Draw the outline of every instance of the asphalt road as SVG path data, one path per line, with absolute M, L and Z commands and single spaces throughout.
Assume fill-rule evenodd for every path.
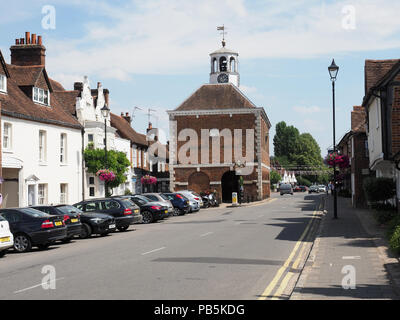
M 309 222 L 314 211 L 322 196 L 318 195 L 297 194 L 293 196 L 287 195 L 281 197 L 274 195 L 272 201 L 259 205 L 237 208 L 218 208 L 202 210 L 197 213 L 172 218 L 150 225 L 135 225 L 133 230 L 122 233 L 118 232 L 106 237 L 95 237 L 84 240 L 76 240 L 68 244 L 58 244 L 45 251 L 36 250 L 25 254 L 10 253 L 0 260 L 0 299 L 194 299 L 257 299 L 262 293 L 288 258 Z M 42 267 L 52 265 L 56 273 L 55 289 L 44 289 L 41 284 L 43 280 Z

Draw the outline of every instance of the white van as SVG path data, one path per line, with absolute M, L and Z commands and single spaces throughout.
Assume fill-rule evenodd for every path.
M 4 218 L 0 216 L 0 258 L 4 256 L 8 249 L 13 246 L 14 242 L 13 236 L 9 228 L 9 223 Z

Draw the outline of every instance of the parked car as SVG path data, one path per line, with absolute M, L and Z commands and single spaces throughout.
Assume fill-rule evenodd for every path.
M 13 247 L 14 241 L 13 234 L 11 233 L 8 221 L 6 220 L 1 216 L 0 217 L 0 258 L 4 256 L 9 248 Z
M 317 185 L 313 185 L 309 187 L 308 192 L 309 194 L 314 193 L 319 193 L 319 189 Z
M 31 208 L 47 213 L 47 214 L 60 216 L 62 217 L 67 228 L 67 237 L 61 241 L 65 243 L 66 243 L 70 241 L 74 236 L 78 236 L 82 233 L 81 232 L 82 225 L 80 221 L 80 217 L 79 213 L 75 212 L 64 213 L 63 211 L 59 210 L 57 206 L 48 206 L 43 205 L 39 206 L 31 206 Z
M 140 212 L 143 217 L 143 223 L 147 224 L 163 219 L 168 212 L 168 207 L 163 205 L 160 203 L 151 201 L 147 197 L 140 195 L 135 195 L 131 196 L 125 196 L 134 202 L 140 208 Z
M 67 228 L 62 217 L 48 214 L 32 208 L 11 208 L 7 209 L 0 209 L 0 216 L 7 220 L 14 238 L 14 249 L 18 252 L 26 252 L 31 250 L 31 248 L 35 246 L 42 250 L 47 248 L 56 241 L 65 239 L 67 236 Z
M 187 198 L 180 194 L 176 193 L 164 193 L 163 195 L 167 197 L 170 201 L 172 204 L 174 208 L 174 215 L 183 215 L 189 212 L 189 201 Z
M 201 200 L 200 196 L 188 190 L 182 190 L 184 191 L 179 191 L 178 194 L 180 194 L 188 198 L 189 202 L 189 207 L 190 207 L 189 211 L 190 213 L 199 211 L 202 205 L 203 205 Z
M 293 195 L 293 189 L 291 185 L 292 184 L 281 184 L 280 187 L 280 194 L 281 196 L 285 194 L 289 194 Z
M 319 192 L 326 193 L 327 191 L 327 187 L 324 185 L 318 185 L 318 188 Z
M 116 223 L 114 217 L 110 215 L 100 213 L 92 212 L 82 212 L 79 208 L 69 205 L 59 205 L 55 208 L 65 214 L 80 214 L 80 220 L 82 225 L 80 235 L 79 233 L 79 238 L 84 239 L 89 237 L 93 234 L 98 234 L 101 236 L 105 236 L 112 232 L 116 230 Z
M 299 186 L 301 190 L 301 192 L 306 192 L 308 190 L 307 186 Z
M 158 193 L 143 193 L 145 194 L 141 194 L 146 197 L 151 201 L 160 203 L 165 206 L 168 206 L 168 216 L 170 216 L 174 215 L 174 207 L 169 198 L 162 194 Z
M 120 197 L 113 197 L 111 198 L 93 199 L 82 201 L 73 205 L 74 206 L 85 212 L 90 212 L 103 213 L 114 217 L 117 229 L 122 232 L 127 230 L 131 224 L 138 223 L 142 223 L 142 218 L 139 207 L 134 203 L 128 199 Z
M 293 192 L 302 192 L 302 188 L 301 190 L 300 186 L 296 186 L 293 188 Z

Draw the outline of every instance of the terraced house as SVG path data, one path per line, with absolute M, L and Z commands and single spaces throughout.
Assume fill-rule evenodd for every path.
M 49 77 L 46 69 L 45 56 L 46 49 L 42 43 L 42 38 L 27 32 L 24 38 L 16 39 L 15 45 L 11 46 L 11 63 L 7 64 L 0 53 L 0 90 L 2 141 L 2 176 L 4 180 L 2 187 L 3 199 L 3 207 L 11 207 L 53 203 L 69 203 L 80 200 L 82 191 L 81 186 L 82 175 L 81 160 L 81 125 L 77 119 L 65 111 L 56 96 L 55 91 L 61 85 Z

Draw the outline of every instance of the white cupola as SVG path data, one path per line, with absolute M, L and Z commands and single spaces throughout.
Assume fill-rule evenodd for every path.
M 238 87 L 239 87 L 240 83 L 240 76 L 238 70 L 238 53 L 230 49 L 226 48 L 226 43 L 224 39 L 222 42 L 222 48 L 210 54 L 211 59 L 211 63 L 210 84 L 222 84 L 231 83 Z

